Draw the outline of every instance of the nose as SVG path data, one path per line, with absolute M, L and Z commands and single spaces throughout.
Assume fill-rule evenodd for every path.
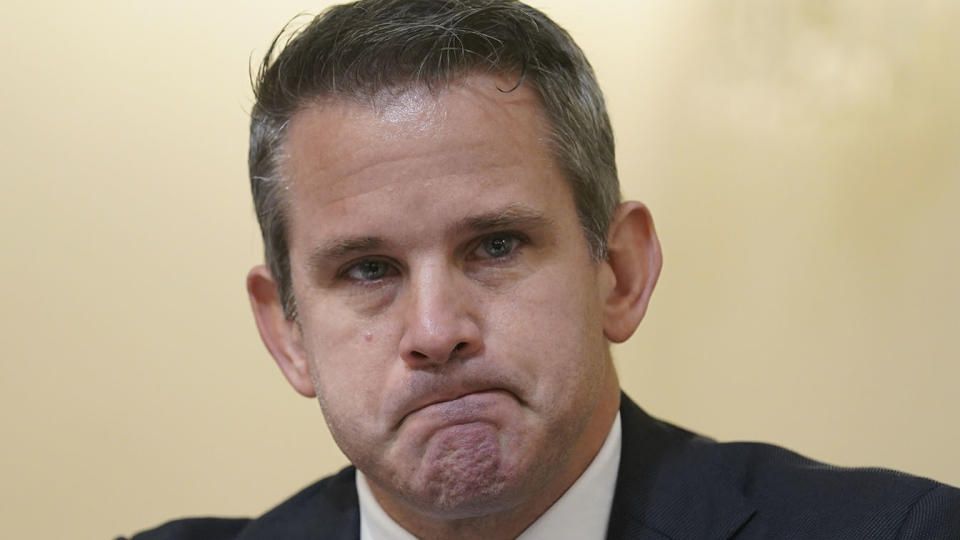
M 435 369 L 453 360 L 463 360 L 479 354 L 482 349 L 482 335 L 477 319 L 468 283 L 460 280 L 455 270 L 435 266 L 422 269 L 410 276 L 404 299 L 404 329 L 400 344 L 400 353 L 403 360 L 411 369 Z

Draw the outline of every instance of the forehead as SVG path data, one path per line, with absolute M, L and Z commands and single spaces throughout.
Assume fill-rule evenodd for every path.
M 331 201 L 392 184 L 400 180 L 427 180 L 426 175 L 464 175 L 480 169 L 511 168 L 523 162 L 552 170 L 555 164 L 547 149 L 548 131 L 537 94 L 526 85 L 516 86 L 515 79 L 485 75 L 471 75 L 438 89 L 418 86 L 401 90 L 385 90 L 367 99 L 326 98 L 308 106 L 296 114 L 288 127 L 284 176 L 290 180 L 298 198 L 309 195 Z
M 480 166 L 493 162 L 504 164 L 521 156 L 504 151 L 504 144 L 543 147 L 544 152 L 525 158 L 542 159 L 546 157 L 547 124 L 543 116 L 538 95 L 525 84 L 515 88 L 516 82 L 509 78 L 473 74 L 435 90 L 419 85 L 401 90 L 387 89 L 367 99 L 326 98 L 304 108 L 291 119 L 286 138 L 286 177 L 296 179 L 348 179 L 366 168 L 398 163 L 435 150 L 450 152 L 473 149 Z

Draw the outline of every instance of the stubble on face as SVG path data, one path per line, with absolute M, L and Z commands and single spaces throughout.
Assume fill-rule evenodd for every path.
M 510 514 L 523 528 L 551 504 L 576 479 L 602 444 L 616 411 L 617 383 L 600 327 L 595 263 L 591 260 L 568 188 L 545 146 L 545 125 L 535 94 L 524 86 L 511 95 L 495 89 L 509 86 L 491 76 L 477 76 L 434 94 L 422 89 L 403 94 L 391 107 L 374 109 L 343 102 L 300 113 L 291 129 L 292 160 L 303 164 L 291 193 L 301 207 L 292 212 L 291 255 L 305 347 L 322 411 L 339 447 L 366 476 L 378 501 L 391 516 L 411 531 L 424 531 L 423 517 L 446 522 Z M 508 208 L 520 203 L 547 217 L 548 233 L 520 228 L 527 239 L 514 263 L 485 266 L 465 257 L 485 235 L 461 239 L 449 227 L 475 213 Z M 473 353 L 423 369 L 406 360 L 402 342 L 417 324 L 419 294 L 433 293 L 437 287 L 450 292 L 436 307 L 446 322 L 476 324 L 481 346 Z M 330 230 L 360 238 L 380 237 L 376 248 L 362 254 L 396 266 L 396 275 L 375 283 L 345 283 L 339 270 L 328 279 L 322 269 L 304 272 L 304 252 L 321 243 Z M 398 400 L 445 393 L 446 389 L 502 392 L 474 411 L 458 410 L 448 419 L 434 409 L 397 419 L 390 412 Z M 465 408 L 469 402 L 456 395 L 442 397 Z M 440 267 L 436 282 L 417 281 Z M 375 305 L 377 310 L 354 310 L 354 305 Z M 391 291 L 382 301 L 379 290 Z
M 437 436 L 424 458 L 433 465 L 423 479 L 429 492 L 428 498 L 435 501 L 435 507 L 444 510 L 446 514 L 455 509 L 461 512 L 472 501 L 491 500 L 501 493 L 508 479 L 501 466 L 501 450 L 499 446 L 497 429 L 486 424 L 466 427 L 454 428 L 443 434 Z

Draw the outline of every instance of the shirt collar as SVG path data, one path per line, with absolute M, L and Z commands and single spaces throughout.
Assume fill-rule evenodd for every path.
M 621 448 L 621 420 L 619 411 L 604 443 L 594 459 L 573 485 L 543 514 L 519 536 L 517 540 L 569 539 L 584 540 L 605 539 L 619 467 Z M 401 527 L 386 513 L 375 499 L 363 474 L 357 469 L 356 482 L 360 511 L 360 540 L 415 540 L 414 536 Z

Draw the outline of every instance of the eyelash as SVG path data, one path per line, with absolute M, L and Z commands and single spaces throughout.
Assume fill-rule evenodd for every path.
M 488 261 L 494 264 L 506 263 L 515 257 L 517 253 L 529 240 L 527 236 L 517 232 L 505 231 L 485 235 L 468 244 L 466 251 L 468 260 L 479 260 Z M 398 272 L 396 264 L 389 260 L 377 257 L 360 259 L 347 265 L 338 273 L 338 278 L 346 279 L 359 284 L 368 285 L 378 284 L 384 279 Z M 477 256 L 476 252 L 484 247 L 485 242 L 501 239 L 511 242 L 510 251 L 504 255 L 499 257 L 488 254 Z M 350 275 L 353 271 L 358 271 L 363 265 L 372 263 L 385 265 L 384 275 L 373 279 L 360 279 Z
M 378 283 L 396 271 L 396 265 L 388 260 L 377 258 L 366 258 L 352 263 L 346 266 L 342 271 L 338 273 L 338 277 L 362 284 L 373 284 Z M 373 263 L 384 265 L 384 275 L 373 279 L 362 279 L 349 275 L 355 271 L 359 271 L 364 265 Z
M 474 256 L 478 250 L 483 249 L 485 243 L 489 241 L 502 239 L 511 242 L 509 252 L 502 256 L 494 256 L 489 254 L 475 258 L 491 261 L 498 263 L 508 261 L 513 258 L 521 247 L 529 241 L 526 236 L 517 232 L 506 231 L 486 235 L 478 239 L 475 243 L 471 245 L 467 256 Z

